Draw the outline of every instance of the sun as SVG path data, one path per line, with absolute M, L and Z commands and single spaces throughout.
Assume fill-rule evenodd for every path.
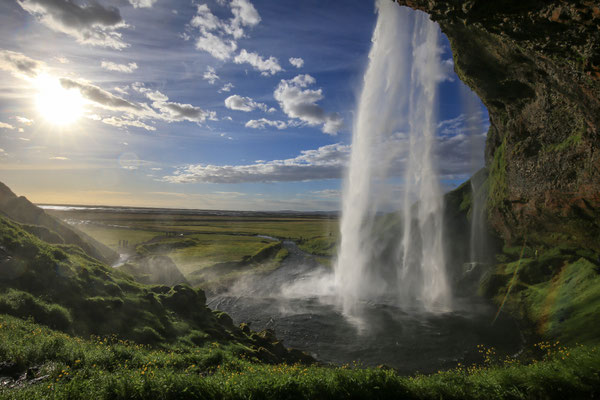
M 35 83 L 38 92 L 36 96 L 36 104 L 38 111 L 43 118 L 48 122 L 55 125 L 65 126 L 70 125 L 77 121 L 83 115 L 85 102 L 80 92 L 76 89 L 65 89 L 60 83 L 58 79 L 47 75 L 41 75 L 36 78 Z

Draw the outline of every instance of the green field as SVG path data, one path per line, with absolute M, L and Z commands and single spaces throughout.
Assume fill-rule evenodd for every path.
M 75 227 L 117 252 L 143 256 L 159 254 L 170 257 L 190 283 L 201 286 L 211 285 L 216 282 L 221 285 L 247 273 L 265 272 L 277 267 L 287 254 L 285 249 L 269 250 L 274 244 L 283 240 L 292 240 L 304 251 L 316 256 L 318 261 L 325 265 L 330 265 L 335 254 L 339 228 L 337 218 L 327 216 L 262 214 L 256 215 L 204 215 L 110 212 L 101 212 L 75 210 L 71 211 L 50 211 L 54 216 L 67 220 L 81 221 Z M 127 241 L 127 246 L 122 245 L 123 241 Z
M 128 240 L 130 245 L 134 246 L 152 239 L 162 234 L 163 232 L 124 228 L 119 228 L 102 225 L 82 224 L 75 227 L 107 246 L 116 251 L 122 250 L 122 246 L 119 246 L 119 241 L 124 240 Z

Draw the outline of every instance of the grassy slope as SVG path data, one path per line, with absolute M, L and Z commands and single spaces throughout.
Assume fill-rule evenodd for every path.
M 483 364 L 479 366 L 462 366 L 428 376 L 402 377 L 390 370 L 378 368 L 366 369 L 351 365 L 335 368 L 292 364 L 267 365 L 247 358 L 244 350 L 240 345 L 209 343 L 201 347 L 175 346 L 157 349 L 111 339 L 81 340 L 27 321 L 0 315 L 0 359 L 17 363 L 16 375 L 30 369 L 32 376 L 45 377 L 39 383 L 11 389 L 0 389 L 0 398 L 15 399 L 182 399 L 346 399 L 350 398 L 383 399 L 509 399 L 532 398 L 557 399 L 568 398 L 591 398 L 600 388 L 600 348 L 581 346 L 570 348 L 548 343 L 540 344 L 538 359 L 526 364 L 494 359 L 493 350 L 483 351 Z
M 181 284 L 173 287 L 159 286 L 149 286 L 136 283 L 131 276 L 110 268 L 87 256 L 78 248 L 67 246 L 56 246 L 45 243 L 21 229 L 19 225 L 0 216 L 0 313 L 24 317 L 32 316 L 36 321 L 71 334 L 82 336 L 119 334 L 119 338 L 138 342 L 164 346 L 169 345 L 192 346 L 211 341 L 238 343 L 245 347 L 249 355 L 269 360 L 297 359 L 304 357 L 296 353 L 290 353 L 279 345 L 276 338 L 260 337 L 248 330 L 243 330 L 235 326 L 226 314 L 212 311 L 206 307 L 204 292 Z

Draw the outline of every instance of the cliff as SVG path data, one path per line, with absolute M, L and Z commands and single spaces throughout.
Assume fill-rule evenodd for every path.
M 525 239 L 530 243 L 549 245 L 566 244 L 600 250 L 600 103 L 600 5 L 595 1 L 475 0 L 398 0 L 399 4 L 426 12 L 437 22 L 450 41 L 454 57 L 455 70 L 461 79 L 476 92 L 488 109 L 490 120 L 486 149 L 486 162 L 489 173 L 487 210 L 490 224 L 507 242 L 520 243 Z

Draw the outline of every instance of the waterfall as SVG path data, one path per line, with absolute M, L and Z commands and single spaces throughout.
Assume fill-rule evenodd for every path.
M 431 311 L 450 308 L 450 295 L 446 275 L 442 236 L 443 200 L 434 161 L 434 147 L 436 135 L 436 89 L 442 75 L 438 43 L 440 33 L 437 25 L 429 20 L 426 14 L 408 9 L 388 0 L 377 0 L 376 5 L 378 17 L 355 119 L 350 163 L 345 180 L 342 203 L 341 240 L 335 267 L 335 285 L 345 313 L 352 314 L 360 301 L 391 297 L 401 304 L 418 304 Z M 402 208 L 403 235 L 396 245 L 397 251 L 391 265 L 378 265 L 374 262 L 378 247 L 376 224 L 382 208 L 391 204 L 397 209 Z M 399 181 L 403 195 L 394 194 L 393 183 Z

